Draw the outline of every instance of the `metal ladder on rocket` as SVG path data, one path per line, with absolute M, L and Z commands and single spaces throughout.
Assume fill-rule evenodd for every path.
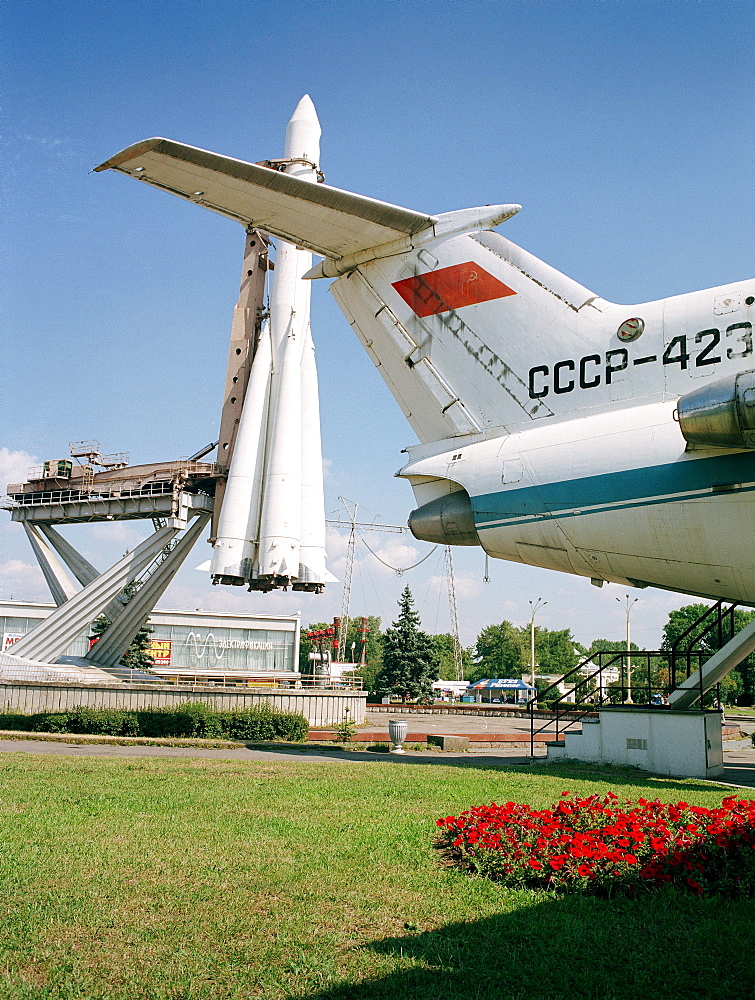
M 269 316 L 261 324 L 252 306 L 255 271 L 252 261 L 266 269 L 266 257 L 261 261 L 261 234 L 249 229 L 240 297 L 233 323 L 243 329 L 232 331 L 228 384 L 233 392 L 239 376 L 232 373 L 234 351 L 240 355 L 245 336 L 252 355 L 246 390 L 237 420 L 224 443 L 222 422 L 218 462 L 227 461 L 227 479 L 216 504 L 211 571 L 213 584 L 248 585 L 250 590 L 268 591 L 277 588 L 321 592 L 326 582 L 335 580 L 325 568 L 325 520 L 317 374 L 310 325 L 311 282 L 301 278 L 312 267 L 312 253 L 278 239 L 269 304 Z M 310 183 L 318 182 L 320 126 L 312 100 L 304 95 L 287 126 L 284 158 L 269 165 Z M 231 394 L 229 404 L 237 405 L 237 397 Z

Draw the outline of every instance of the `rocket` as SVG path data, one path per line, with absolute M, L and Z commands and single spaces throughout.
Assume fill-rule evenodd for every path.
M 317 377 L 310 323 L 310 282 L 302 278 L 312 265 L 312 253 L 278 239 L 269 306 L 269 318 L 260 332 L 237 429 L 214 544 L 211 571 L 213 583 L 247 584 L 250 590 L 269 590 L 280 587 L 319 592 L 331 577 L 325 569 L 325 520 Z M 312 100 L 304 95 L 287 126 L 284 159 L 276 162 L 277 169 L 314 184 L 318 179 L 320 126 Z

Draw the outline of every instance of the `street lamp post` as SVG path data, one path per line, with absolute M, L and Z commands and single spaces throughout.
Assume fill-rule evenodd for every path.
M 631 651 L 630 628 L 630 613 L 634 604 L 638 602 L 639 598 L 631 598 L 627 593 L 623 602 L 620 598 L 615 598 L 620 605 L 625 608 L 626 618 L 626 659 L 627 692 L 626 703 L 632 705 L 631 670 Z
M 534 604 L 530 599 L 529 603 L 531 608 L 530 629 L 530 661 L 531 683 L 532 688 L 536 688 L 535 681 L 535 633 L 534 622 L 536 611 L 545 606 L 548 602 L 538 598 Z

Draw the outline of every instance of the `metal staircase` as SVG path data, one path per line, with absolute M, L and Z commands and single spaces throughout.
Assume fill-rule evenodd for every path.
M 527 709 L 530 720 L 530 756 L 534 756 L 534 745 L 537 736 L 554 725 L 557 744 L 566 732 L 574 730 L 603 706 L 632 705 L 661 710 L 669 706 L 669 698 L 683 686 L 691 701 L 701 712 L 705 707 L 705 696 L 712 686 L 717 688 L 714 696 L 716 704 L 720 706 L 720 692 L 716 685 L 707 684 L 703 668 L 706 662 L 713 659 L 710 652 L 693 648 L 713 632 L 720 650 L 735 641 L 734 611 L 739 604 L 720 600 L 699 616 L 669 648 L 664 650 L 631 650 L 630 654 L 625 647 L 595 653 L 527 702 Z M 537 701 L 550 701 L 550 713 L 540 726 L 536 726 Z M 631 660 L 631 678 L 625 668 L 627 660 Z M 559 688 L 569 685 L 570 690 L 563 694 Z M 618 682 L 610 679 L 618 673 Z

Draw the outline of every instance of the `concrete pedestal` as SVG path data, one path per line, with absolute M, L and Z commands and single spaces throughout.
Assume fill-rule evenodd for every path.
M 437 746 L 444 751 L 468 751 L 470 748 L 470 741 L 466 736 L 456 735 L 429 734 L 427 738 L 428 745 L 433 745 Z
M 680 711 L 664 708 L 637 708 L 626 706 L 601 708 L 598 719 L 582 719 L 582 732 L 566 733 L 562 742 L 548 745 L 548 759 L 570 759 L 637 767 L 653 773 L 678 777 L 716 778 L 723 774 L 722 726 L 720 712 Z

